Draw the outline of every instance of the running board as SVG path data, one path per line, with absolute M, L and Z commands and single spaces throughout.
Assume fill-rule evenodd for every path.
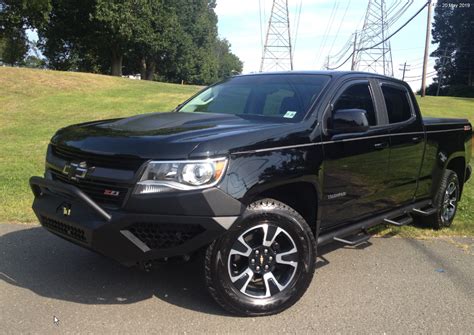
M 388 219 L 393 221 L 395 219 L 403 216 L 411 212 L 415 209 L 424 208 L 431 206 L 431 200 L 424 200 L 408 205 L 407 205 L 388 213 L 384 213 L 368 219 L 356 223 L 332 230 L 325 232 L 323 232 L 319 235 L 317 240 L 318 246 L 326 244 L 335 241 L 335 238 L 342 239 L 348 236 L 350 236 L 361 231 L 367 230 L 384 222 L 384 220 Z
M 394 219 L 389 219 L 385 218 L 384 221 L 386 223 L 391 224 L 397 226 L 404 226 L 409 224 L 413 222 L 413 220 L 411 217 L 407 216 L 404 220 L 398 221 L 397 221 Z
M 350 246 L 356 246 L 368 241 L 370 239 L 370 235 L 365 231 L 363 231 L 364 235 L 363 235 L 357 239 L 353 240 L 350 240 L 342 238 L 337 237 L 333 237 L 333 240 Z
M 418 208 L 414 208 L 413 211 L 414 213 L 419 214 L 425 216 L 430 216 L 436 213 L 437 211 L 437 209 L 431 207 L 424 210 Z

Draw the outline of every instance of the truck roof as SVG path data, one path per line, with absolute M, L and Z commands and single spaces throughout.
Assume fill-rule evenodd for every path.
M 324 70 L 320 70 L 316 71 L 286 71 L 264 72 L 258 72 L 246 74 L 238 75 L 239 76 L 267 75 L 277 75 L 294 74 L 298 75 L 299 74 L 304 75 L 302 74 L 325 75 L 329 75 L 335 77 L 339 77 L 349 75 L 359 75 L 363 74 L 363 75 L 372 77 L 383 78 L 393 80 L 398 80 L 398 79 L 391 77 L 374 73 L 358 71 L 346 71 Z
M 346 71 L 324 70 L 319 70 L 317 71 L 286 71 L 264 72 L 258 72 L 246 74 L 237 75 L 234 77 L 248 76 L 271 75 L 284 75 L 288 74 L 297 75 L 328 75 L 334 78 L 338 78 L 343 76 L 358 75 L 363 75 L 366 77 L 370 77 L 374 78 L 383 79 L 396 82 L 406 84 L 405 82 L 401 80 L 396 78 L 374 73 L 359 71 Z

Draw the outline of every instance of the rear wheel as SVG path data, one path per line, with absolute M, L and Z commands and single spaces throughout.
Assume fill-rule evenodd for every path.
M 437 212 L 431 216 L 425 217 L 423 221 L 435 229 L 439 229 L 451 226 L 456 213 L 460 196 L 460 185 L 458 176 L 453 170 L 446 169 L 441 180 L 439 188 L 434 200 L 433 205 L 437 210 Z
M 236 227 L 232 227 L 225 235 L 211 244 L 206 253 L 206 261 L 205 265 L 207 285 L 212 296 L 221 306 L 230 312 L 241 315 L 249 316 L 266 315 L 277 313 L 293 305 L 305 292 L 313 277 L 315 260 L 315 243 L 312 231 L 302 217 L 294 210 L 282 203 L 271 199 L 263 199 L 249 206 Z

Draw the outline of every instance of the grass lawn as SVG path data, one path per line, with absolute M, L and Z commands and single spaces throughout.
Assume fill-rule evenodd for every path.
M 199 87 L 150 82 L 80 73 L 36 70 L 0 67 L 0 222 L 31 222 L 37 220 L 31 209 L 32 197 L 28 182 L 30 175 L 43 175 L 46 146 L 57 129 L 71 124 L 93 120 L 112 118 L 156 111 L 168 111 L 197 91 Z
M 32 195 L 28 185 L 28 178 L 33 175 L 43 175 L 45 150 L 49 140 L 56 130 L 67 125 L 85 121 L 118 117 L 154 111 L 168 111 L 197 91 L 200 87 L 148 82 L 79 73 L 35 70 L 0 67 L 0 222 L 33 222 L 37 221 L 31 210 Z M 472 181 L 465 189 L 464 197 L 455 223 L 452 229 L 435 232 L 431 230 L 412 227 L 394 228 L 382 228 L 377 231 L 382 234 L 399 234 L 407 236 L 458 235 L 474 235 L 474 185 Z M 419 100 L 423 113 L 428 116 L 457 117 L 469 118 L 474 124 L 474 99 L 427 97 Z

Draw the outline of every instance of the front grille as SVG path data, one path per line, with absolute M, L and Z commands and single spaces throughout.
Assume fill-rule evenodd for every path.
M 51 230 L 62 234 L 67 236 L 71 238 L 82 242 L 86 242 L 86 236 L 84 230 L 77 228 L 65 223 L 48 218 L 44 216 L 41 216 L 41 224 L 45 227 Z
M 165 249 L 175 247 L 180 245 L 193 238 L 205 230 L 200 225 L 194 224 L 187 225 L 143 223 L 135 223 L 127 229 L 151 249 Z
M 92 166 L 108 168 L 137 171 L 144 161 L 135 157 L 126 156 L 126 155 L 117 156 L 99 155 L 80 151 L 55 145 L 52 145 L 52 153 L 57 157 L 70 162 L 74 161 L 75 162 L 86 161 L 89 166 Z
M 95 201 L 99 203 L 115 207 L 121 207 L 128 192 L 128 188 L 123 186 L 118 186 L 114 183 L 104 182 L 103 181 L 99 182 L 90 180 L 83 179 L 77 180 L 71 180 L 65 175 L 59 172 L 51 170 L 51 172 L 53 179 L 61 182 L 75 186 L 86 194 Z M 118 196 L 107 195 L 103 193 L 107 190 L 115 191 L 119 192 Z

